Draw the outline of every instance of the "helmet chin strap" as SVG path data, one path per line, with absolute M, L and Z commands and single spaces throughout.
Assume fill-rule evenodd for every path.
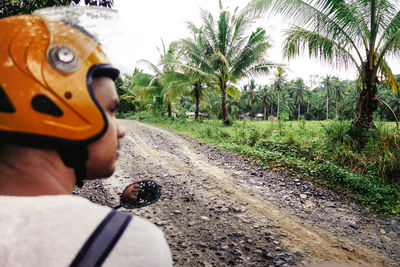
M 86 146 L 73 146 L 71 147 L 63 147 L 58 149 L 58 152 L 63 162 L 66 166 L 74 169 L 75 175 L 75 182 L 78 187 L 82 187 L 83 185 L 83 181 L 86 177 L 86 170 L 85 163 L 88 158 L 88 150 Z

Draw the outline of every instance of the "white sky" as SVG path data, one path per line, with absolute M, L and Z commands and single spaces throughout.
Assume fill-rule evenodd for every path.
M 185 22 L 190 21 L 194 22 L 196 26 L 201 26 L 200 7 L 211 11 L 214 17 L 217 18 L 219 9 L 219 0 L 115 0 L 114 9 L 118 10 L 125 29 L 122 33 L 115 36 L 109 49 L 109 55 L 114 64 L 121 68 L 122 73 L 131 73 L 135 67 L 146 69 L 143 65 L 136 64 L 138 60 L 145 59 L 155 64 L 158 63 L 159 57 L 157 47 L 162 48 L 161 37 L 167 47 L 170 42 L 189 37 L 190 33 L 186 26 Z M 316 75 L 323 76 L 327 74 L 338 76 L 342 79 L 356 79 L 356 72 L 351 70 L 334 70 L 328 66 L 307 58 L 303 57 L 290 61 L 289 63 L 281 58 L 281 32 L 287 25 L 278 17 L 265 17 L 259 21 L 253 26 L 264 27 L 272 39 L 273 46 L 267 53 L 267 58 L 275 62 L 288 64 L 289 70 L 288 75 L 290 79 L 301 77 L 309 82 L 312 75 Z M 248 2 L 248 0 L 223 0 L 223 5 L 229 7 L 229 10 L 232 14 L 234 9 L 237 5 L 241 10 Z M 272 75 L 268 77 L 255 79 L 258 84 L 263 84 L 268 83 Z M 391 70 L 396 74 L 400 73 L 400 65 L 396 61 Z M 248 81 L 242 81 L 242 84 Z

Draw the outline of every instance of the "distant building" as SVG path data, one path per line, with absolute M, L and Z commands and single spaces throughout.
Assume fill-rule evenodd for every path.
M 250 120 L 252 119 L 250 115 L 250 113 L 246 113 L 238 116 L 239 120 L 245 120 L 243 119 Z
M 261 113 L 259 113 L 255 115 L 255 120 L 259 121 L 260 120 L 264 120 L 264 115 Z
M 193 118 L 194 120 L 195 116 L 195 112 L 186 112 L 186 118 Z M 199 112 L 199 117 L 203 119 L 207 119 L 208 118 L 208 114 L 206 113 Z

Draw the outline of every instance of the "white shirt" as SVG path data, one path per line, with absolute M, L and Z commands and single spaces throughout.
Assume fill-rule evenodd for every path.
M 0 196 L 0 266 L 52 266 L 68 266 L 91 234 L 98 225 L 106 216 L 110 212 L 110 208 L 97 205 L 83 198 L 69 195 L 25 197 Z M 172 266 L 171 253 L 161 230 L 149 222 L 134 215 L 127 228 L 104 262 L 102 266 Z

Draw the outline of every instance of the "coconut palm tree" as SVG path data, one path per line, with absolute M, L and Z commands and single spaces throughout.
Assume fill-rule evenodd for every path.
M 180 95 L 188 95 L 189 91 L 188 87 L 189 85 L 187 77 L 183 74 L 176 71 L 173 66 L 168 65 L 160 67 L 148 61 L 143 59 L 138 62 L 147 66 L 154 74 L 141 73 L 141 76 L 148 78 L 144 79 L 139 79 L 141 84 L 134 84 L 137 88 L 137 95 L 146 98 L 151 97 L 161 97 L 166 105 L 168 116 L 171 117 L 172 113 L 172 104 Z M 162 40 L 163 50 L 158 49 L 160 54 L 160 63 L 176 61 L 176 50 L 178 43 L 173 41 L 169 46 L 168 51 L 165 46 Z
M 264 74 L 269 72 L 271 67 L 275 67 L 277 65 L 265 61 L 264 56 L 270 45 L 269 37 L 264 29 L 258 28 L 250 34 L 246 34 L 255 20 L 247 15 L 237 15 L 236 12 L 232 15 L 229 11 L 224 10 L 220 1 L 220 7 L 219 16 L 216 21 L 213 16 L 209 11 L 202 9 L 201 14 L 203 21 L 203 34 L 205 41 L 205 46 L 208 56 L 203 60 L 207 60 L 212 70 L 210 74 L 212 78 L 214 86 L 218 89 L 221 95 L 222 113 L 223 120 L 225 125 L 230 124 L 226 107 L 226 94 L 236 97 L 240 97 L 240 92 L 237 87 L 236 82 L 242 78 L 249 76 Z
M 336 110 L 336 121 L 339 117 L 338 111 L 339 109 L 339 104 L 343 99 L 343 90 L 345 85 L 344 83 L 339 81 L 334 87 L 335 92 Z
M 259 95 L 257 92 L 258 87 L 254 79 L 251 79 L 249 83 L 243 86 L 242 94 L 241 97 L 241 101 L 243 102 L 245 110 L 250 111 L 250 116 L 252 117 L 254 116 L 254 112 L 253 107 L 256 103 L 260 103 L 261 99 Z
M 330 75 L 328 75 L 323 79 L 322 84 L 325 90 L 326 94 L 326 120 L 330 119 L 329 118 L 329 110 L 330 98 L 333 92 L 333 87 L 334 89 L 332 78 Z
M 263 86 L 261 86 L 259 91 L 262 98 L 264 120 L 267 120 L 267 106 L 270 105 L 271 109 L 271 115 L 273 115 L 272 112 L 272 107 L 276 97 L 275 92 L 274 92 L 272 87 L 265 85 Z
M 294 91 L 292 96 L 294 100 L 294 103 L 298 105 L 298 115 L 297 119 L 300 120 L 300 109 L 301 105 L 304 101 L 305 97 L 305 93 L 306 87 L 304 83 L 303 79 L 299 78 L 294 82 Z
M 187 24 L 193 34 L 193 38 L 182 39 L 179 43 L 180 45 L 180 50 L 177 58 L 170 61 L 165 61 L 161 64 L 173 66 L 181 70 L 188 80 L 190 91 L 189 96 L 195 100 L 195 119 L 198 119 L 200 101 L 204 99 L 205 90 L 207 89 L 206 85 L 213 83 L 209 74 L 211 71 L 211 67 L 205 59 L 208 55 L 204 43 L 204 39 L 202 29 L 197 29 L 190 21 Z
M 286 77 L 285 70 L 282 68 L 278 68 L 275 74 L 275 77 L 273 82 L 273 86 L 277 95 L 277 116 L 279 120 L 280 108 L 280 99 L 282 91 L 284 90 L 284 86 L 286 82 Z
M 245 10 L 253 14 L 259 14 L 268 10 L 281 14 L 286 19 L 294 22 L 293 26 L 285 32 L 284 55 L 288 58 L 292 58 L 301 54 L 304 50 L 308 52 L 309 56 L 317 58 L 334 66 L 347 68 L 353 66 L 357 69 L 360 88 L 357 103 L 356 114 L 349 133 L 363 145 L 368 129 L 374 127 L 373 115 L 377 108 L 378 101 L 376 97 L 377 85 L 381 79 L 385 80 L 393 92 L 400 93 L 399 85 L 386 59 L 389 55 L 400 59 L 400 6 L 397 0 L 352 0 L 346 1 L 338 0 L 252 0 Z
M 307 109 L 306 113 L 309 113 L 311 101 L 312 92 L 309 87 L 306 87 L 304 92 L 305 98 L 307 101 Z

